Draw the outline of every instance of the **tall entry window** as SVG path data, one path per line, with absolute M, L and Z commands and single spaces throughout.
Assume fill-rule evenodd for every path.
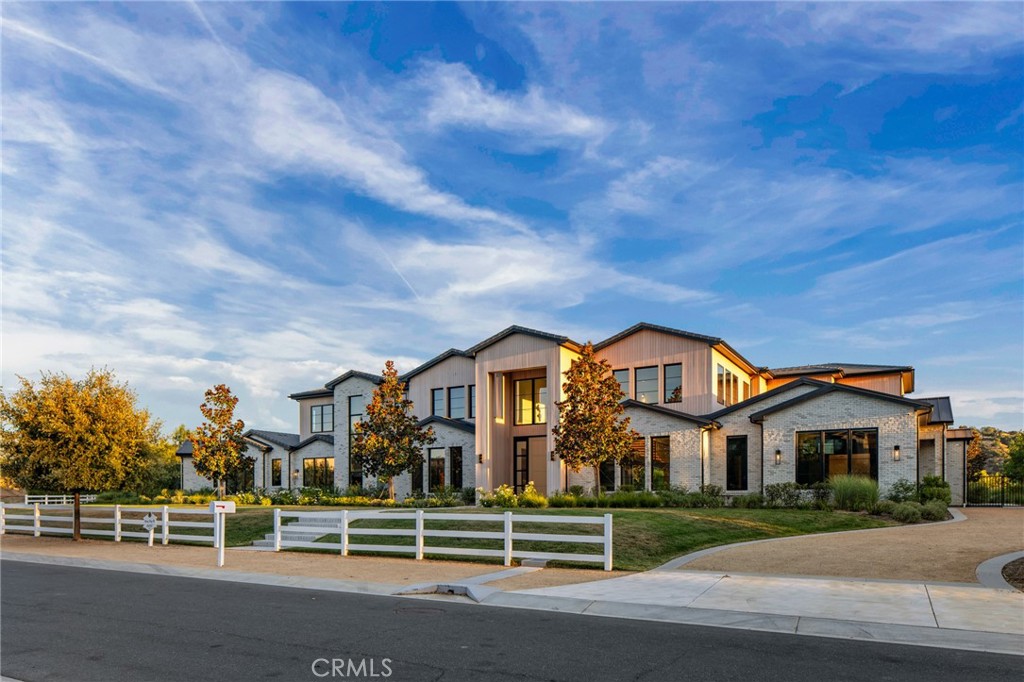
M 622 458 L 620 462 L 620 487 L 635 490 L 645 490 L 645 438 L 634 438 L 630 454 Z
M 629 383 L 629 368 L 613 370 L 613 376 L 618 383 L 622 394 L 622 398 L 625 399 L 630 397 Z
M 658 402 L 658 367 L 635 368 L 635 398 L 638 402 L 653 404 Z
M 726 490 L 746 490 L 748 486 L 748 447 L 747 436 L 729 436 L 726 442 Z
M 271 486 L 282 486 L 282 459 L 273 459 L 271 462 Z
M 326 489 L 332 489 L 334 486 L 334 457 L 330 458 L 309 458 L 303 459 L 303 486 L 308 487 Z
M 664 366 L 664 403 L 676 403 L 681 402 L 682 396 L 682 364 L 670 364 Z
M 463 488 L 463 461 L 462 463 L 463 449 L 461 446 L 449 447 L 449 455 L 450 459 L 449 468 L 451 480 L 450 485 L 457 489 Z
M 668 436 L 653 436 L 650 438 L 651 446 L 651 486 L 652 490 L 666 490 L 670 488 L 670 440 Z
M 851 429 L 843 430 L 797 432 L 797 459 L 796 481 L 802 484 L 811 484 L 825 480 L 834 475 L 843 474 L 863 475 L 878 480 L 878 436 L 877 429 Z
M 517 380 L 514 384 L 515 425 L 546 424 L 546 406 L 548 394 L 546 378 Z
M 349 413 L 348 420 L 349 446 L 349 485 L 363 486 L 363 481 L 362 470 L 351 455 L 352 449 L 352 442 L 355 424 L 361 421 L 364 410 L 364 397 L 361 395 L 354 395 L 348 397 L 348 409 Z
M 433 493 L 438 491 L 445 486 L 445 448 L 428 448 L 428 455 L 429 487 L 429 492 Z
M 476 415 L 476 385 L 470 385 L 469 388 L 468 415 L 468 419 L 475 419 Z

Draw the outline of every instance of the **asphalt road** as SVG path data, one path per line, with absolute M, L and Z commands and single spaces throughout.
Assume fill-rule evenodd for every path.
M 480 606 L 458 603 L 336 593 L 5 561 L 0 566 L 0 674 L 28 682 L 48 680 L 130 682 L 209 680 L 215 681 L 376 679 L 461 681 L 597 680 L 783 680 L 794 682 L 819 680 L 978 681 L 1020 680 L 1024 658 L 948 650 Z

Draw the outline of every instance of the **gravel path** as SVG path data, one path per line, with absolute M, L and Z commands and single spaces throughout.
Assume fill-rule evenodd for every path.
M 975 570 L 980 563 L 995 556 L 1024 549 L 1024 508 L 966 508 L 961 510 L 969 518 L 964 522 L 914 525 L 843 534 L 823 534 L 784 539 L 724 550 L 689 563 L 678 569 L 763 574 L 823 576 L 924 581 L 976 583 Z

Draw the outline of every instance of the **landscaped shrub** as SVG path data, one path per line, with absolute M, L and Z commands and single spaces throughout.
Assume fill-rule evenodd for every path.
M 569 486 L 568 491 L 572 496 L 579 498 L 585 496 L 585 489 L 583 485 L 575 485 Z
M 948 510 L 945 502 L 938 499 L 934 499 L 925 503 L 921 511 L 922 518 L 931 521 L 942 521 L 947 519 L 948 515 Z
M 765 504 L 769 507 L 785 507 L 794 508 L 799 505 L 801 499 L 800 486 L 794 482 L 785 482 L 766 485 L 764 489 Z
M 577 506 L 578 497 L 569 493 L 557 492 L 548 498 L 548 506 L 555 508 L 572 508 Z
M 872 515 L 892 515 L 898 505 L 898 503 L 889 499 L 877 501 L 871 511 Z
M 534 483 L 531 480 L 518 496 L 518 506 L 526 508 L 543 508 L 548 506 L 548 500 L 536 490 Z
M 893 519 L 902 523 L 916 523 L 922 521 L 922 510 L 921 505 L 915 502 L 904 502 L 898 504 L 892 514 Z
M 764 506 L 764 497 L 759 493 L 751 493 L 749 494 L 740 495 L 732 497 L 732 506 L 736 508 L 760 508 Z
M 496 507 L 509 508 L 518 506 L 518 498 L 512 487 L 506 484 L 502 484 L 492 492 L 488 493 L 485 492 L 481 494 L 480 503 L 485 507 Z
M 904 478 L 901 478 L 891 485 L 886 496 L 887 499 L 897 503 L 917 500 L 917 486 L 912 482 Z
M 823 502 L 827 503 L 831 501 L 832 495 L 833 493 L 831 481 L 828 480 L 824 481 L 818 481 L 811 485 L 810 488 L 812 495 L 812 499 L 815 503 L 819 503 Z
M 878 501 L 879 495 L 877 482 L 867 476 L 843 474 L 831 477 L 831 481 L 835 505 L 840 509 L 851 511 L 866 511 L 872 509 Z
M 476 504 L 476 490 L 472 487 L 464 487 L 461 491 L 461 498 L 462 504 L 471 506 Z
M 296 497 L 291 489 L 283 489 L 271 495 L 271 499 L 274 505 L 294 505 L 296 502 Z
M 710 484 L 707 484 L 700 486 L 700 493 L 711 496 L 720 497 L 724 496 L 724 491 L 722 487 L 718 485 Z
M 121 504 L 131 504 L 138 503 L 140 499 L 139 495 L 133 492 L 121 491 L 108 491 L 96 494 L 96 503 Z
M 678 486 L 657 491 L 657 494 L 663 506 L 668 507 L 674 507 L 693 506 L 686 504 L 688 490 L 686 486 Z
M 934 500 L 942 502 L 947 505 L 951 502 L 951 492 L 949 483 L 938 476 L 927 476 L 922 479 L 918 494 L 918 501 L 924 504 Z

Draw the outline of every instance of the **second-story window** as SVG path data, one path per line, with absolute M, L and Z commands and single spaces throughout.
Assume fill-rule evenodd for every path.
M 465 386 L 459 386 L 448 388 L 448 417 L 451 419 L 464 419 L 466 416 Z
M 444 389 L 441 388 L 431 389 L 431 415 L 443 417 L 445 416 L 445 406 Z
M 475 419 L 476 415 L 476 385 L 469 385 L 468 419 Z
M 720 364 L 717 364 L 717 402 L 728 407 L 740 401 L 740 381 L 739 376 Z M 744 400 L 749 396 L 749 384 L 744 383 Z
M 541 424 L 546 423 L 547 386 L 545 378 L 517 380 L 514 385 L 515 425 Z
M 319 405 L 311 407 L 311 425 L 310 429 L 312 433 L 331 432 L 334 430 L 334 405 Z
M 664 366 L 664 403 L 676 403 L 681 402 L 682 396 L 682 373 L 681 364 L 670 364 Z
M 613 376 L 618 383 L 622 394 L 621 399 L 626 399 L 630 397 L 629 384 L 629 371 L 628 367 L 623 369 L 619 369 L 613 370 Z
M 658 402 L 658 367 L 652 367 L 636 368 L 635 373 L 635 399 L 640 402 L 652 404 Z

